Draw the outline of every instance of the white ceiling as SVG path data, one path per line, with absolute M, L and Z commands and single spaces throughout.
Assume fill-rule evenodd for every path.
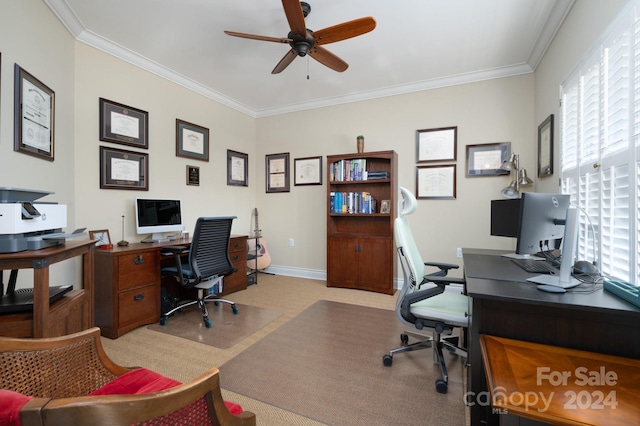
M 312 9 L 305 21 L 308 28 L 315 31 L 365 16 L 373 16 L 378 24 L 373 32 L 324 46 L 349 64 L 349 68 L 341 73 L 331 70 L 308 56 L 296 58 L 281 74 L 272 75 L 271 71 L 291 47 L 285 44 L 231 37 L 222 32 L 228 30 L 273 37 L 286 37 L 290 29 L 280 0 L 43 0 L 78 40 L 169 79 L 252 116 L 258 117 L 463 83 L 532 72 L 575 0 L 307 0 Z

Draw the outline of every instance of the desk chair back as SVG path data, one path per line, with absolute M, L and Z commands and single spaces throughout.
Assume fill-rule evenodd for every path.
M 228 252 L 232 223 L 236 216 L 228 216 L 226 217 L 201 217 L 197 219 L 193 236 L 189 252 L 189 266 L 192 272 L 192 276 L 189 280 L 189 286 L 194 286 L 202 281 L 214 276 L 225 276 L 235 271 Z

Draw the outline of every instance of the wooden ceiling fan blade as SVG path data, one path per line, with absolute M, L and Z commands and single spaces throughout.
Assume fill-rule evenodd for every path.
M 224 33 L 228 35 L 238 37 L 256 40 L 273 42 L 284 43 L 289 43 L 293 41 L 288 38 L 283 38 L 264 36 L 244 33 L 231 31 L 226 31 L 225 29 Z
M 283 8 L 289 24 L 291 31 L 298 34 L 302 36 L 306 36 L 306 27 L 305 20 L 301 5 L 299 0 L 282 0 Z
M 316 60 L 326 66 L 338 72 L 343 72 L 348 68 L 348 64 L 337 56 L 326 49 L 320 46 L 316 46 L 309 51 L 309 55 Z
M 329 27 L 313 32 L 316 45 L 322 45 L 336 42 L 361 35 L 371 31 L 376 28 L 376 22 L 374 18 L 370 17 L 365 17 Z
M 272 74 L 276 74 L 281 72 L 298 56 L 292 48 L 287 54 L 283 57 L 272 71 Z

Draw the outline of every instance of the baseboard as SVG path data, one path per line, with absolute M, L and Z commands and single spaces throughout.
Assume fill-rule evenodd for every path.
M 264 272 L 279 275 L 318 280 L 325 281 L 327 276 L 326 270 L 318 270 L 275 265 L 272 265 L 262 271 Z M 396 278 L 394 280 L 394 288 L 398 289 L 402 288 L 403 280 Z

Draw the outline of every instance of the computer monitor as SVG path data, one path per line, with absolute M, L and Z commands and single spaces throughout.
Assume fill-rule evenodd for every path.
M 564 235 L 566 215 L 570 202 L 570 196 L 565 194 L 533 193 L 523 193 L 521 198 L 518 227 L 516 254 L 521 255 L 530 255 L 538 253 L 547 248 L 557 248 Z
M 149 238 L 145 238 L 142 242 L 158 242 L 169 240 L 163 233 L 178 232 L 183 231 L 183 225 L 181 207 L 181 201 L 176 199 L 157 199 L 135 198 L 135 205 L 136 231 L 139 234 L 152 234 Z

